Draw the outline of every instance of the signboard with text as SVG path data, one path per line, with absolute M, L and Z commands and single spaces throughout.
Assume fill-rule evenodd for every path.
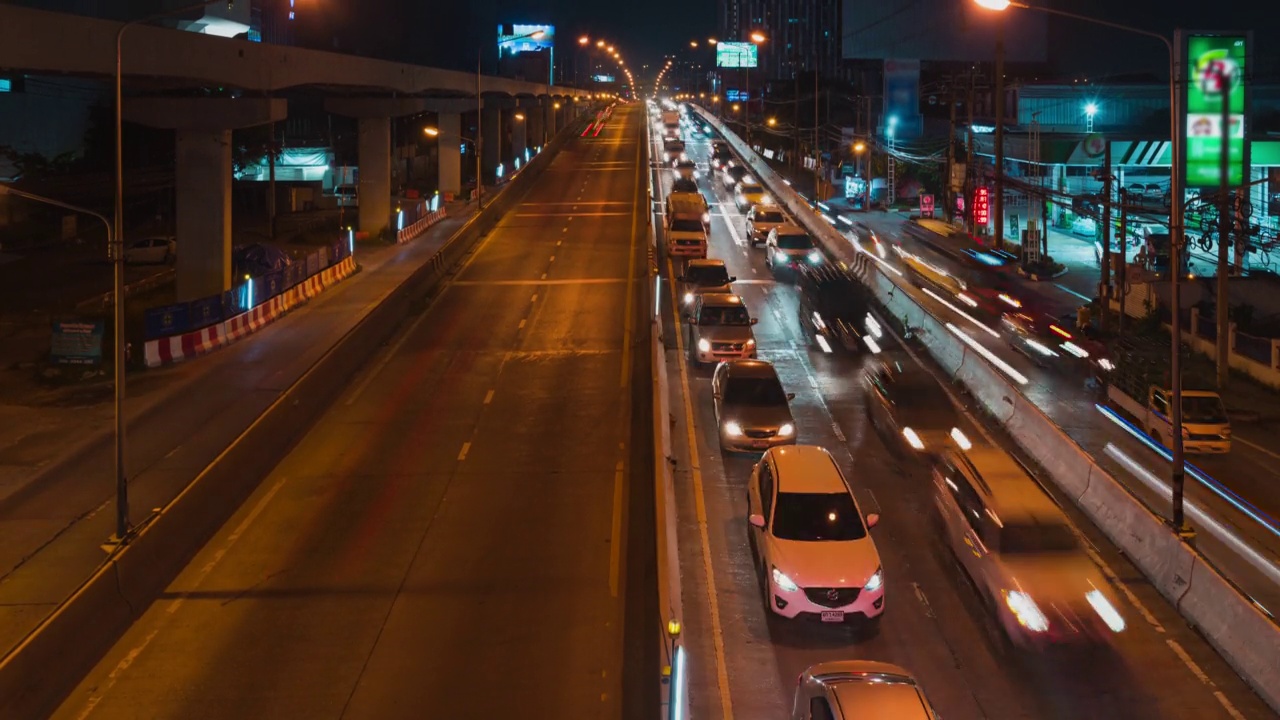
M 758 47 L 752 42 L 729 42 L 721 41 L 716 46 L 716 66 L 723 68 L 756 68 L 758 64 Z
M 934 196 L 931 194 L 921 194 L 919 197 L 920 215 L 924 218 L 933 218 L 935 207 Z
M 1246 79 L 1248 56 L 1248 33 L 1222 35 L 1192 34 L 1186 36 L 1187 81 L 1184 87 L 1185 176 L 1188 189 L 1219 187 L 1223 181 L 1221 166 L 1224 137 L 1228 151 L 1227 184 L 1237 186 L 1243 183 L 1248 85 Z M 1223 102 L 1227 103 L 1227 124 L 1223 123 Z
M 555 43 L 555 27 L 551 25 L 519 24 L 498 25 L 498 46 L 500 55 L 513 55 L 525 52 L 533 52 L 552 49 Z
M 989 189 L 984 186 L 980 186 L 974 189 L 973 212 L 973 216 L 975 223 L 978 228 L 983 229 L 988 225 L 990 217 L 989 212 Z
M 96 366 L 101 364 L 104 324 L 103 320 L 58 320 L 53 323 L 50 353 L 51 361 L 58 365 L 83 365 Z

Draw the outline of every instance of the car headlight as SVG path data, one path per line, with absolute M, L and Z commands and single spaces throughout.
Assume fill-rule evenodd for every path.
M 727 435 L 736 437 L 742 435 L 742 429 L 740 423 L 730 420 L 724 423 L 724 430 Z
M 1124 619 L 1109 600 L 1097 588 L 1086 594 L 1086 599 L 1111 630 L 1118 633 L 1124 630 L 1126 626 Z
M 698 340 L 697 346 L 699 351 L 704 352 L 709 352 L 711 349 L 711 343 L 707 339 L 703 338 Z
M 822 258 L 821 254 L 818 250 L 813 250 L 808 254 L 807 258 L 811 263 L 816 264 L 820 262 Z
M 795 430 L 793 423 L 784 423 L 779 429 L 778 434 L 781 436 L 790 436 L 794 434 Z
M 781 589 L 788 592 L 793 592 L 799 589 L 798 585 L 785 574 L 776 567 L 771 567 L 771 574 L 773 583 Z
M 776 251 L 774 257 L 776 262 L 783 263 L 788 262 L 788 256 L 784 253 L 780 251 Z
M 684 296 L 684 304 L 688 304 L 694 301 L 694 294 L 691 292 L 686 292 Z
M 910 446 L 916 450 L 924 450 L 924 444 L 916 432 L 911 427 L 904 427 L 902 431 L 903 436 Z
M 755 347 L 756 343 L 755 338 L 750 338 L 745 343 L 745 347 L 750 348 Z
M 882 587 L 883 581 L 883 577 L 882 568 L 877 568 L 876 572 L 870 577 L 864 586 L 863 590 L 867 592 L 876 592 Z
M 1004 595 L 1006 604 L 1013 613 L 1020 625 L 1034 632 L 1045 632 L 1048 628 L 1047 619 L 1030 596 L 1022 591 L 1006 591 Z

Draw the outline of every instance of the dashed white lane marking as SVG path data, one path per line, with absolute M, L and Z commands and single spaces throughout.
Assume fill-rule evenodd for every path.
M 1063 285 L 1060 283 L 1053 283 L 1056 287 L 1086 302 L 1090 302 L 1092 299 Z
M 538 297 L 536 293 L 531 296 L 530 302 L 536 302 Z
M 554 262 L 556 256 L 551 254 L 549 262 Z
M 918 600 L 923 607 L 926 616 L 932 619 L 936 617 L 928 600 L 923 590 L 919 584 L 912 582 L 914 592 Z
M 518 325 L 518 329 L 522 329 L 526 326 L 527 319 L 521 319 Z
M 492 388 L 486 394 L 482 404 L 490 404 L 494 396 L 495 392 Z
M 611 597 L 617 598 L 618 594 L 621 558 L 623 501 L 624 465 L 620 459 L 616 464 L 615 470 L 612 512 L 609 582 Z
M 461 461 L 465 460 L 468 453 L 471 447 L 471 442 L 463 442 L 459 455 L 457 456 L 457 460 Z
M 547 273 L 545 272 L 543 272 L 540 277 L 540 279 L 545 280 L 547 277 Z

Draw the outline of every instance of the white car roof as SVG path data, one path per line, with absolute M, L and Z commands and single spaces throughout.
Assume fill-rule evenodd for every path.
M 832 493 L 849 491 L 832 456 L 822 447 L 809 445 L 792 445 L 773 448 L 768 452 L 777 470 L 775 474 L 778 492 L 803 493 Z

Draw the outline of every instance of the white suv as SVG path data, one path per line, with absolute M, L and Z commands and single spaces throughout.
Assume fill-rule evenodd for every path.
M 769 449 L 755 467 L 748 484 L 748 512 L 750 540 L 766 605 L 772 613 L 788 618 L 803 618 L 835 623 L 862 621 L 876 627 L 884 608 L 884 579 L 877 548 L 868 531 L 879 521 L 875 513 L 864 518 L 842 474 L 831 455 L 820 446 L 794 445 Z
M 903 668 L 889 663 L 866 660 L 826 661 L 810 667 L 799 676 L 793 702 L 792 720 L 853 720 L 857 718 L 891 718 L 895 720 L 939 720 L 917 681 Z

